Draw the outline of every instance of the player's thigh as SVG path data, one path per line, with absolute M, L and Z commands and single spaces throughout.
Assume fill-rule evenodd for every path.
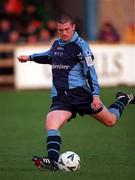
M 46 120 L 45 125 L 46 129 L 58 129 L 68 121 L 72 117 L 72 113 L 69 111 L 59 110 L 56 110 L 49 112 L 46 118 Z
M 109 112 L 107 108 L 105 106 L 102 111 L 98 113 L 94 114 L 92 114 L 93 117 L 99 121 L 107 126 L 114 126 L 116 123 L 117 118 L 116 117 L 113 113 Z

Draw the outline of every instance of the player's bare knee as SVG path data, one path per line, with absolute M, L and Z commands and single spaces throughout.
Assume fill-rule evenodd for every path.
M 59 129 L 60 127 L 60 125 L 55 121 L 53 120 L 55 119 L 47 119 L 45 123 L 45 128 L 46 130 L 55 129 Z

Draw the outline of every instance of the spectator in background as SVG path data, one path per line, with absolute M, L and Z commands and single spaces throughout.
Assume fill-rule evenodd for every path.
M 24 8 L 24 10 L 21 16 L 23 18 L 20 20 L 23 20 L 21 21 L 27 25 L 31 22 L 33 22 L 36 18 L 37 20 L 37 7 L 32 3 L 27 4 Z
M 9 43 L 16 44 L 16 43 L 20 43 L 20 35 L 18 31 L 14 30 L 10 32 L 9 37 Z
M 27 38 L 27 44 L 32 45 L 33 45 L 37 44 L 38 40 L 37 35 L 33 33 L 34 34 L 30 34 Z
M 23 9 L 23 5 L 22 0 L 6 0 L 5 4 L 4 5 L 5 12 L 8 14 L 16 15 L 20 15 L 21 14 Z
M 97 40 L 101 41 L 99 42 L 110 43 L 116 43 L 120 41 L 120 37 L 114 26 L 113 26 L 111 22 L 107 21 L 105 21 L 101 27 L 101 28 L 97 36 Z
M 51 40 L 51 36 L 49 31 L 48 30 L 44 28 L 45 29 L 41 29 L 39 33 L 39 42 L 44 42 L 42 43 L 46 42 L 49 42 Z
M 0 23 L 0 42 L 2 42 L 7 43 L 9 40 L 9 35 L 11 31 L 12 30 L 10 21 L 7 19 L 2 19 Z
M 29 23 L 29 24 L 26 29 L 26 34 L 29 35 L 33 34 L 37 34 L 37 29 L 38 29 L 33 23 Z
M 48 20 L 47 24 L 47 28 L 49 31 L 52 38 L 56 37 L 57 33 L 56 25 L 56 21 L 53 20 L 53 19 L 49 19 L 51 20 Z
M 135 22 L 131 23 L 130 23 L 126 29 L 124 35 L 124 40 L 128 43 L 135 43 Z

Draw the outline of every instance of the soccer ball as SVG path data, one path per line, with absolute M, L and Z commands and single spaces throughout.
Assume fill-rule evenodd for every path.
M 78 171 L 76 170 L 80 169 L 80 158 L 75 152 L 71 151 L 68 151 L 64 152 L 64 153 L 60 155 L 58 162 L 58 166 L 60 170 L 65 171 Z

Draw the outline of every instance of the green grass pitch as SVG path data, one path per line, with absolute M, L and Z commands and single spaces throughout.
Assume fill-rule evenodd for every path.
M 62 143 L 61 153 L 67 150 L 72 150 L 79 154 L 81 161 L 81 169 L 77 172 L 52 172 L 45 170 L 36 169 L 33 165 L 31 160 L 33 155 L 38 155 L 42 156 L 46 155 L 45 150 L 45 145 L 44 120 L 50 105 L 50 92 L 42 90 L 43 91 L 22 91 L 16 92 L 14 91 L 0 92 L 0 180 L 54 180 L 95 180 L 130 180 L 135 179 L 135 105 L 129 105 L 115 127 L 111 128 L 106 127 L 89 116 L 82 117 L 78 116 L 65 126 L 62 128 L 61 133 L 63 138 Z M 115 99 L 115 93 L 120 88 L 102 88 L 101 97 L 105 105 L 109 106 Z M 135 88 L 130 88 L 122 87 L 121 89 L 127 91 L 135 91 Z

